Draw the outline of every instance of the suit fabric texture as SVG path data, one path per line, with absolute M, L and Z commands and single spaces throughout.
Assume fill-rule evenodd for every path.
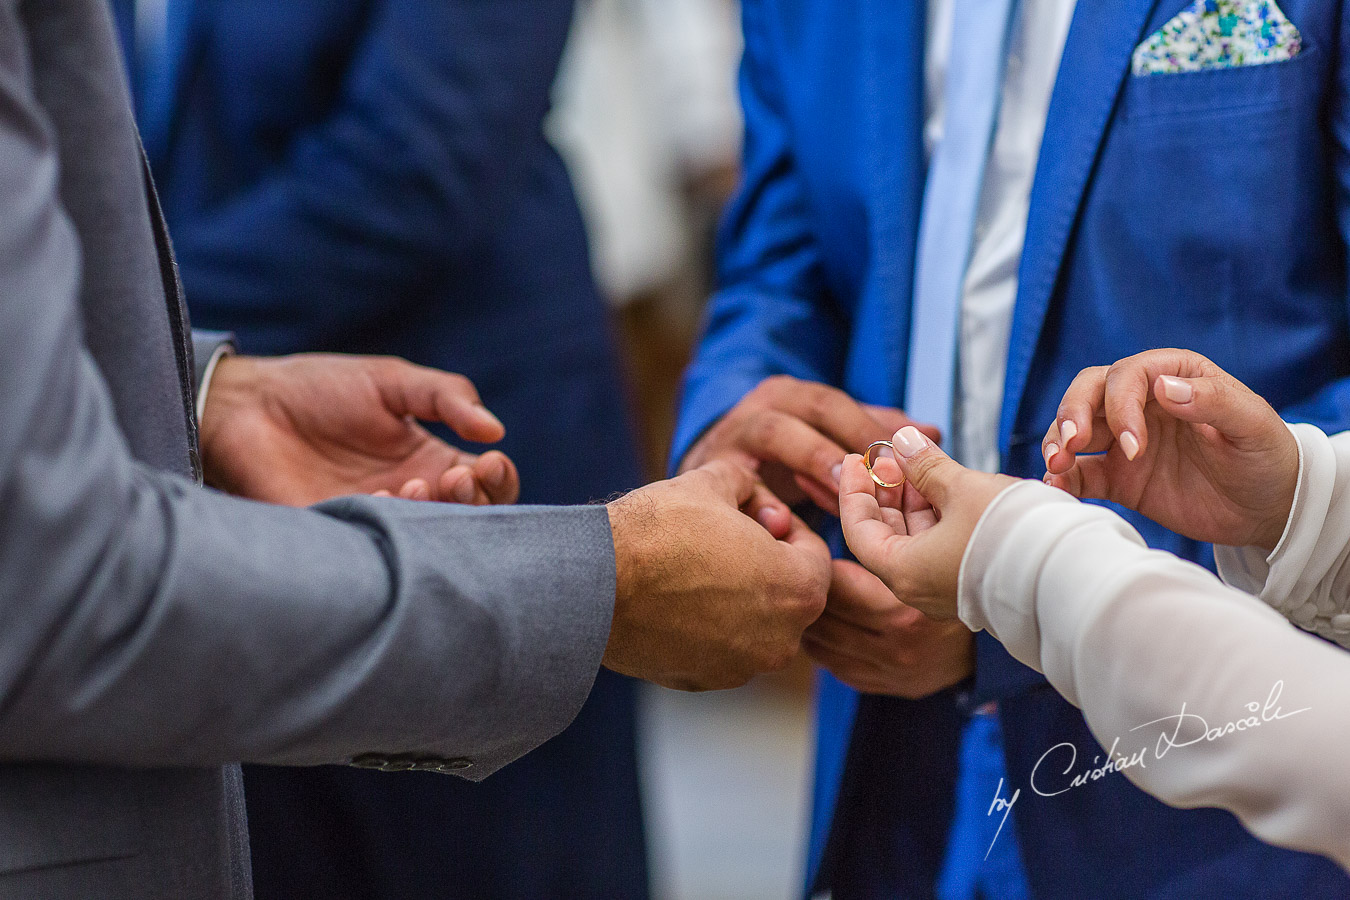
M 1131 75 L 1134 49 L 1187 6 L 1184 0 L 1101 0 L 1077 5 L 1053 95 L 1032 195 L 1010 346 L 999 444 L 1005 472 L 1041 477 L 1040 440 L 1076 372 L 1156 346 L 1200 350 L 1265 396 L 1289 419 L 1310 421 L 1334 433 L 1350 424 L 1350 353 L 1345 256 L 1350 149 L 1350 21 L 1340 0 L 1289 0 L 1280 7 L 1303 37 L 1299 54 L 1286 61 L 1181 74 Z M 725 222 L 720 252 L 720 281 L 700 349 L 687 377 L 674 459 L 766 375 L 783 374 L 839 385 L 864 402 L 899 405 L 904 397 L 918 218 L 926 174 L 922 139 L 924 3 L 745 0 L 741 89 L 748 127 L 745 183 Z M 1013 813 L 1034 898 L 1347 897 L 1350 881 L 1327 860 L 1265 847 L 1223 811 L 1169 809 L 1114 775 L 1052 797 L 1032 796 L 1030 778 L 1040 757 L 1060 742 L 1073 742 L 1083 765 L 1104 754 L 1077 711 L 986 635 L 979 635 L 972 689 L 913 702 L 857 695 L 827 676 L 820 681 L 817 773 L 808 885 L 841 899 L 931 897 L 951 818 L 957 736 L 968 709 L 999 700 L 1010 790 L 1023 790 Z M 1211 551 L 1127 513 L 1151 544 L 1213 566 Z
M 149 189 L 108 10 L 103 0 L 6 0 L 0 4 L 0 245 L 0 385 L 0 635 L 0 897 L 246 898 L 250 887 L 239 760 L 280 766 L 352 762 L 367 754 L 402 754 L 482 779 L 557 733 L 572 719 L 588 692 L 607 638 L 614 586 L 612 545 L 603 509 L 456 510 L 358 497 L 303 511 L 228 498 L 198 485 L 192 399 L 192 352 L 166 232 Z
M 270 354 L 319 350 L 389 354 L 468 375 L 508 430 L 502 446 L 522 471 L 522 503 L 586 503 L 639 485 L 640 474 L 607 315 L 592 279 L 582 222 L 567 174 L 541 131 L 551 85 L 572 18 L 571 0 L 305 0 L 283 3 L 192 0 L 164 42 L 172 84 L 160 107 L 139 110 L 145 134 L 195 324 L 233 331 L 243 351 Z M 646 896 L 645 850 L 638 788 L 634 684 L 604 671 L 583 714 L 561 737 L 487 783 L 391 778 L 353 770 L 246 770 L 258 896 L 401 897 L 638 900 Z

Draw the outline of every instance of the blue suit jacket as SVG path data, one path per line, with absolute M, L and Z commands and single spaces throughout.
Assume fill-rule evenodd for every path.
M 1347 327 L 1346 235 L 1350 226 L 1350 63 L 1350 22 L 1340 0 L 1284 0 L 1282 8 L 1303 34 L 1305 50 L 1290 62 L 1204 73 L 1136 78 L 1129 73 L 1133 47 L 1189 4 L 1189 0 L 1095 0 L 1079 3 L 1061 65 L 1032 196 L 1002 409 L 1001 450 L 1006 472 L 1035 478 L 1044 472 L 1038 443 L 1075 373 L 1152 347 L 1179 346 L 1202 351 L 1267 397 L 1287 415 L 1340 431 L 1350 422 L 1350 331 Z M 899 405 L 904 393 L 916 235 L 925 171 L 922 141 L 925 8 L 915 0 L 746 0 L 742 93 L 748 128 L 745 184 L 724 225 L 719 286 L 704 339 L 687 379 L 675 459 L 762 378 L 779 373 L 840 385 L 865 402 Z M 1060 741 L 1072 741 L 1087 759 L 1101 752 L 1078 712 L 982 634 L 972 701 L 1001 700 L 1010 786 L 1024 794 L 1014 811 L 1033 893 L 1039 898 L 1350 897 L 1350 881 L 1324 860 L 1261 846 L 1223 811 L 1174 811 L 1147 797 L 1118 775 L 1051 799 L 1031 795 L 1027 779 L 1040 756 Z M 815 814 L 809 876 L 838 899 L 930 896 L 951 816 L 956 742 L 962 719 L 954 693 L 915 703 L 856 695 L 827 677 L 821 685 Z M 1153 544 L 1199 560 L 1206 549 L 1131 517 Z
M 592 280 L 582 223 L 567 175 L 541 132 L 549 93 L 573 13 L 571 0 L 191 0 L 190 16 L 171 36 L 176 77 L 167 111 L 148 110 L 147 145 L 172 231 L 194 324 L 234 330 L 247 353 L 313 350 L 389 353 L 469 375 L 509 432 L 501 447 L 520 465 L 525 503 L 582 503 L 633 487 L 640 479 L 606 313 Z M 590 703 L 566 734 L 481 786 L 426 778 L 390 779 L 359 772 L 250 770 L 247 778 L 259 895 L 571 898 L 645 898 L 645 862 L 637 787 L 632 686 L 603 672 Z

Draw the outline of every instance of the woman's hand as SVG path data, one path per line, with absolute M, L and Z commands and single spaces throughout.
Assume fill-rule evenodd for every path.
M 1169 529 L 1198 540 L 1233 546 L 1254 546 L 1273 551 L 1283 532 L 1292 506 L 1298 477 L 1299 451 L 1294 438 L 1271 405 L 1202 355 L 1182 350 L 1158 350 L 1140 354 L 1110 366 L 1084 370 L 1072 383 L 1043 442 L 1048 483 L 1082 499 L 1105 499 L 1136 510 Z
M 899 430 L 893 439 L 899 458 L 882 457 L 876 461 L 877 475 L 887 482 L 898 482 L 897 465 L 908 479 L 903 489 L 880 489 L 869 475 L 860 455 L 847 456 L 841 474 L 840 511 L 847 545 L 861 564 L 882 580 L 901 602 L 931 617 L 948 619 L 956 617 L 959 574 L 967 545 L 985 509 L 1005 489 L 1017 482 L 1014 478 L 971 471 L 955 463 L 913 426 Z
M 487 444 L 503 438 L 504 426 L 484 407 L 469 379 L 392 358 L 315 354 L 265 359 L 238 356 L 222 359 L 212 381 L 201 426 L 201 442 L 207 482 L 217 488 L 252 499 L 288 505 L 308 505 L 342 495 L 367 493 L 480 505 L 516 502 L 520 480 L 513 463 L 501 452 L 473 455 L 447 444 L 418 424 L 417 420 L 442 422 L 466 440 Z

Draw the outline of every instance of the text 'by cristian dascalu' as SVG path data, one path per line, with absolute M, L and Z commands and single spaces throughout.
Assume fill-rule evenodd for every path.
M 1040 757 L 1030 774 L 1030 787 L 1034 794 L 1043 797 L 1055 797 L 1097 781 L 1104 777 L 1134 768 L 1147 768 L 1149 762 L 1162 760 L 1170 752 L 1203 743 L 1210 743 L 1309 711 L 1310 707 L 1285 712 L 1280 704 L 1285 682 L 1277 681 L 1264 702 L 1256 701 L 1244 705 L 1245 715 L 1220 725 L 1211 726 L 1204 717 L 1192 712 L 1184 702 L 1178 713 L 1158 718 L 1131 728 L 1131 734 L 1149 729 L 1158 729 L 1157 740 L 1127 754 L 1118 750 L 1122 738 L 1116 737 L 1104 758 L 1099 754 L 1085 767 L 1080 766 L 1078 747 L 1071 742 L 1063 742 L 1052 747 Z M 994 798 L 987 812 L 988 816 L 1003 814 L 990 847 L 991 851 L 1021 794 L 1020 787 L 1009 796 L 1004 795 L 1004 780 L 1000 779 Z

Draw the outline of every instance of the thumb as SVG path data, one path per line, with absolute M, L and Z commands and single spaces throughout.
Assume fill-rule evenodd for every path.
M 1186 422 L 1210 425 L 1230 440 L 1237 442 L 1257 440 L 1284 433 L 1284 426 L 1279 416 L 1267 402 L 1240 382 L 1222 373 L 1192 378 L 1160 375 L 1154 383 L 1154 394 L 1160 406 L 1174 417 Z
M 952 495 L 954 482 L 965 470 L 942 451 L 915 427 L 907 426 L 896 433 L 893 442 L 906 478 L 926 500 L 940 511 Z

